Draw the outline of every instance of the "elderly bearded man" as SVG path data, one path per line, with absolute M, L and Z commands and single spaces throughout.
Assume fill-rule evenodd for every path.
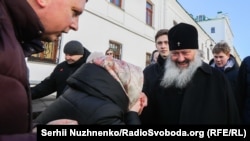
M 155 86 L 155 95 L 148 101 L 151 101 L 151 108 L 153 109 L 150 114 L 153 116 L 153 120 L 143 124 L 162 124 L 185 125 L 206 125 L 225 124 L 223 125 L 232 124 L 239 124 L 240 120 L 238 111 L 232 91 L 232 90 L 228 81 L 222 73 L 202 61 L 201 53 L 198 49 L 198 34 L 197 30 L 194 26 L 184 23 L 180 23 L 170 29 L 168 34 L 170 53 L 165 65 L 165 71 L 162 77 Z

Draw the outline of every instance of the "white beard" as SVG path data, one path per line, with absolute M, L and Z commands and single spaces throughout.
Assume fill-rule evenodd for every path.
M 171 59 L 169 55 L 166 61 L 165 68 L 165 70 L 164 75 L 160 85 L 166 88 L 170 86 L 174 86 L 178 88 L 184 88 L 191 80 L 194 74 L 198 68 L 202 65 L 202 61 L 200 52 L 197 51 L 195 56 L 194 61 L 191 61 L 188 67 L 183 69 L 178 68 L 175 63 Z

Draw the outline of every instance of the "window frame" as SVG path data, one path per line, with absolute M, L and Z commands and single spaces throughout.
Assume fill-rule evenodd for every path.
M 146 63 L 145 61 L 146 65 L 145 63 L 146 66 L 150 65 L 151 61 L 151 59 L 152 53 L 150 53 L 146 52 Z
M 109 43 L 109 48 L 111 48 L 114 52 L 114 58 L 119 59 L 123 58 L 122 57 L 122 44 L 116 41 L 110 40 Z
M 44 46 L 44 51 L 36 54 L 32 54 L 29 58 L 28 56 L 28 61 L 40 62 L 53 64 L 57 64 L 58 62 L 58 53 L 60 50 L 59 44 L 60 46 L 60 40 L 52 42 L 43 42 Z
M 153 26 L 153 3 L 150 1 L 146 1 L 146 24 L 150 26 Z M 151 7 L 148 7 L 149 6 Z

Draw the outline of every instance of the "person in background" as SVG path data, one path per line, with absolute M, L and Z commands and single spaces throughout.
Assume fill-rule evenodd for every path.
M 169 47 L 168 34 L 168 30 L 166 29 L 162 29 L 158 31 L 155 36 L 155 46 L 157 50 L 156 50 L 159 54 L 157 58 L 157 62 L 149 65 L 143 70 L 144 76 L 143 92 L 145 93 L 148 98 L 148 103 L 150 103 L 153 95 L 155 94 L 155 92 L 154 88 L 158 79 L 160 79 L 160 77 L 164 72 L 164 65 L 166 60 L 169 53 Z M 149 106 L 144 108 L 145 113 L 144 111 L 140 116 L 142 124 L 143 123 L 147 123 L 148 119 L 150 122 L 151 115 L 147 115 L 148 112 L 147 111 L 153 110 L 152 107 Z
M 211 61 L 210 59 L 209 65 L 217 69 L 226 75 L 226 76 L 231 84 L 231 86 L 235 96 L 238 107 L 239 105 L 239 95 L 237 89 L 236 90 L 237 84 L 237 80 L 239 68 L 238 62 L 237 64 L 235 57 L 231 54 L 230 53 L 231 50 L 230 47 L 226 42 L 222 41 L 215 45 L 212 51 L 214 57 Z
M 114 57 L 114 50 L 110 48 L 106 50 L 105 55 Z
M 107 56 L 94 52 L 89 57 L 86 63 L 79 68 L 75 73 L 71 75 L 67 81 L 69 86 L 63 95 L 62 95 L 34 120 L 35 123 L 44 124 L 56 119 L 74 119 L 81 125 L 129 125 L 136 125 L 140 124 L 139 115 L 144 107 L 145 99 L 142 94 L 143 78 L 143 73 L 141 68 L 139 67 L 121 60 L 116 59 L 110 56 Z
M 157 62 L 157 57 L 158 59 L 159 54 L 158 50 L 154 50 L 151 55 L 150 62 L 150 64 L 153 64 Z
M 11 0 L 0 0 L 0 28 L 1 26 L 0 35 L 0 67 L 1 65 L 0 74 L 0 90 L 1 88 L 0 97 L 1 95 L 0 102 L 0 141 L 11 141 L 18 140 L 27 141 L 36 140 L 36 134 L 31 133 L 32 125 L 31 103 L 28 73 L 25 57 L 29 56 L 33 53 L 37 53 L 43 50 L 43 45 L 41 41 L 56 41 L 63 33 L 67 33 L 71 30 L 78 30 L 78 25 L 79 17 L 84 10 L 87 0 L 53 0 L 49 1 L 31 0 L 19 0 L 15 1 Z M 61 120 L 57 121 L 61 123 Z
M 244 58 L 240 66 L 238 76 L 238 93 L 240 96 L 240 111 L 242 119 L 242 123 L 245 124 L 249 125 L 250 123 L 250 56 L 248 56 Z
M 239 112 L 237 106 L 229 81 L 221 72 L 214 68 L 203 62 L 201 53 L 198 49 L 198 31 L 194 26 L 186 23 L 179 23 L 171 28 L 168 33 L 169 45 L 170 53 L 166 61 L 165 67 L 165 71 L 159 82 L 155 86 L 155 92 L 153 97 L 148 97 L 148 107 L 152 107 L 153 110 L 149 111 L 143 110 L 143 112 L 151 112 L 147 114 L 152 116 L 151 120 L 144 124 L 178 125 L 225 125 L 240 124 Z
M 31 94 L 32 100 L 44 97 L 55 92 L 57 92 L 56 98 L 57 97 L 58 98 L 63 92 L 67 84 L 66 82 L 67 78 L 77 70 L 81 65 L 85 63 L 90 53 L 79 41 L 72 40 L 65 44 L 64 49 L 65 57 L 65 61 L 57 65 L 49 77 L 46 78 L 40 83 L 33 87 L 31 87 Z

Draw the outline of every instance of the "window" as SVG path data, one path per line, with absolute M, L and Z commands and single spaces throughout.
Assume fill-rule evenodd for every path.
M 121 59 L 122 48 L 122 44 L 119 43 L 115 41 L 109 41 L 109 48 L 113 49 L 114 53 L 114 58 L 119 59 Z
M 198 18 L 199 23 L 201 21 L 205 21 L 205 17 L 206 19 L 205 15 L 199 15 Z
M 212 27 L 211 29 L 211 33 L 215 33 L 215 27 Z
M 110 2 L 119 7 L 122 8 L 122 0 L 110 0 Z
M 36 54 L 33 54 L 30 58 L 29 56 L 28 61 L 34 61 L 43 62 L 56 64 L 57 62 L 57 56 L 59 41 L 54 41 L 56 42 L 45 42 L 44 45 L 44 51 L 40 53 Z
M 147 0 L 146 7 L 146 24 L 150 25 L 151 26 L 152 26 L 153 18 L 153 5 L 149 2 Z
M 151 60 L 151 53 L 146 53 L 146 66 L 148 66 L 150 64 Z

